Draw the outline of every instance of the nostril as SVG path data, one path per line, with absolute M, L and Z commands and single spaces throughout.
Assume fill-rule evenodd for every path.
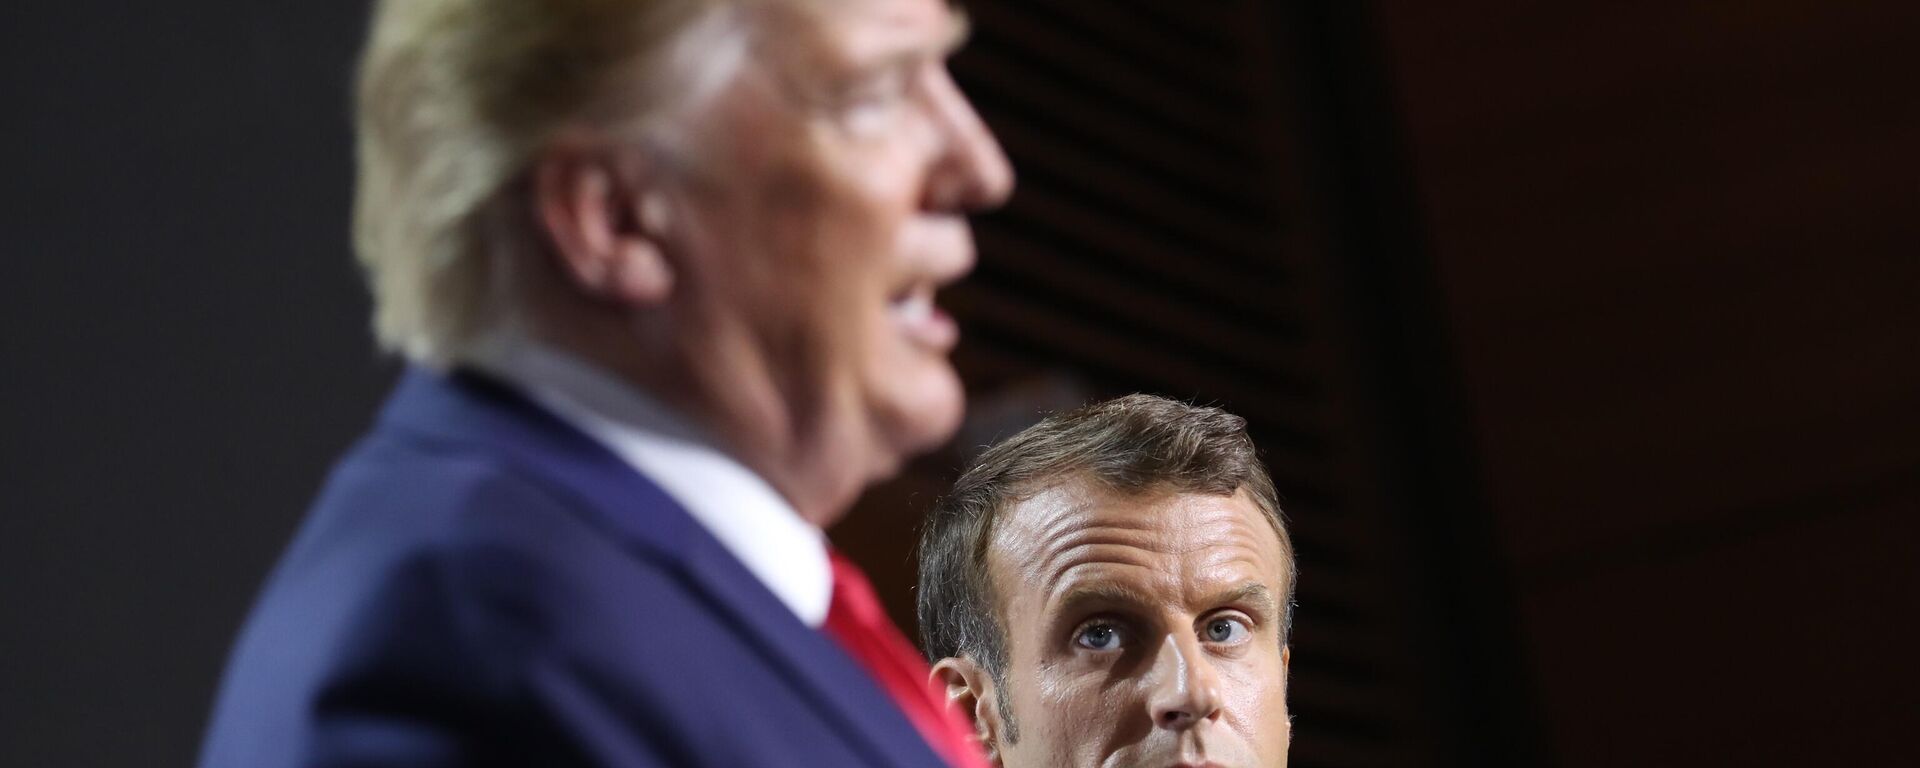
M 927 209 L 945 213 L 957 213 L 965 210 L 966 181 L 951 174 L 930 180 L 924 204 Z

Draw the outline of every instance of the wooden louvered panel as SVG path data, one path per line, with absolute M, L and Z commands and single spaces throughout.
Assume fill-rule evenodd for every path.
M 1397 768 L 1404 766 L 1420 764 L 1419 760 L 1411 750 L 1403 746 L 1381 746 L 1377 740 L 1370 742 L 1363 740 L 1334 745 L 1310 744 L 1302 747 L 1296 737 L 1296 745 L 1293 751 L 1292 765 L 1323 766 L 1327 768 Z
M 1163 73 L 1139 66 L 1126 53 L 1112 50 L 1072 28 L 1045 24 L 1042 17 L 1016 10 L 990 10 L 984 5 L 976 12 L 978 33 L 975 44 L 984 53 L 1004 55 L 1021 65 L 1030 75 L 1043 74 L 1074 83 L 1089 95 L 1127 107 L 1134 120 L 1157 125 L 1171 134 L 1202 145 L 1219 138 L 1223 126 L 1233 126 L 1235 116 L 1230 105 L 1209 101 L 1168 80 Z M 1234 147 L 1220 150 L 1229 157 L 1243 154 L 1245 148 Z
M 969 321 L 975 336 L 998 331 L 1001 338 L 1024 335 L 1026 342 L 1056 351 L 1058 363 L 1077 364 L 1099 371 L 1106 380 L 1134 382 L 1140 387 L 1174 396 L 1223 401 L 1247 419 L 1292 427 L 1298 439 L 1287 444 L 1263 446 L 1266 451 L 1287 453 L 1297 459 L 1307 458 L 1320 441 L 1311 436 L 1325 431 L 1316 422 L 1320 415 L 1310 405 L 1277 397 L 1238 372 L 1170 349 L 1157 348 L 1105 329 L 1079 323 L 1076 316 L 1018 297 L 1005 290 L 969 292 L 966 304 L 955 303 L 954 310 Z
M 1209 311 L 1209 305 L 1156 291 L 1149 285 L 1107 274 L 1096 259 L 1080 262 L 1059 257 L 1003 228 L 981 233 L 981 248 L 995 252 L 996 258 L 982 263 L 978 279 L 990 284 L 1017 284 L 1045 297 L 1051 305 L 1071 310 L 1090 324 L 1105 325 L 1148 344 L 1157 343 L 1181 348 L 1190 357 L 1249 374 L 1248 378 L 1266 382 L 1271 397 L 1302 398 L 1312 397 L 1311 374 L 1271 351 L 1285 344 L 1284 340 L 1229 321 Z
M 1084 144 L 1106 156 L 1125 159 L 1130 168 L 1174 191 L 1241 213 L 1259 210 L 1258 192 L 1240 167 L 1202 143 L 1168 141 L 1168 135 L 1136 122 L 1123 106 L 1092 97 L 1069 83 L 1024 71 L 1008 56 L 977 60 L 973 67 L 977 77 L 1002 79 L 1025 78 L 1024 86 L 975 95 L 976 104 L 1002 121 L 1025 119 L 1047 120 L 1060 138 Z
M 1079 36 L 1100 41 L 1109 48 L 1124 51 L 1128 61 L 1202 100 L 1218 104 L 1231 104 L 1248 98 L 1232 75 L 1240 63 L 1238 55 L 1223 55 L 1219 48 L 1209 49 L 1206 43 L 1168 33 L 1165 27 L 1154 24 L 1148 16 L 1133 12 L 1106 0 L 1060 0 L 1025 7 L 1034 15 L 1048 19 L 1053 25 L 1073 30 Z
M 1196 62 L 1233 61 L 1239 45 L 1230 32 L 1238 17 L 1235 7 L 1243 2 L 1167 3 L 1160 0 L 1114 0 L 1110 3 L 1091 3 L 1096 7 L 1107 7 L 1126 21 L 1155 31 L 1167 39 L 1184 42 Z M 1087 0 L 1075 0 L 1067 5 L 1088 5 Z M 1050 1 L 1049 5 L 1062 4 Z
M 1004 131 L 1027 122 L 1040 125 L 1064 142 L 1082 146 L 1106 159 L 1124 163 L 1130 173 L 1211 206 L 1253 220 L 1272 211 L 1260 200 L 1257 176 L 1250 178 L 1244 171 L 1255 158 L 1240 133 L 1242 121 L 1238 115 L 1199 131 L 1183 121 L 1157 120 L 1142 114 L 1138 102 L 1115 98 L 1075 74 L 1052 71 L 1028 61 L 1014 51 L 1002 51 L 1004 43 L 978 45 L 983 78 L 1001 78 L 1004 84 L 976 92 L 975 103 L 993 117 L 997 129 Z
M 996 131 L 1005 143 L 1030 156 L 1048 158 L 1042 174 L 1082 199 L 1097 203 L 1118 218 L 1142 218 L 1169 233 L 1174 251 L 1200 251 L 1230 260 L 1239 266 L 1260 270 L 1273 269 L 1272 253 L 1261 245 L 1272 241 L 1276 233 L 1268 222 L 1235 215 L 1220 206 L 1179 193 L 1142 176 L 1131 157 L 1096 157 L 1087 146 L 1053 135 L 1053 130 L 1011 118 L 996 122 Z
M 1329 675 L 1316 666 L 1298 671 L 1292 680 L 1298 690 L 1312 690 L 1318 693 L 1306 699 L 1308 711 L 1300 714 L 1311 719 L 1317 715 L 1324 719 L 1338 718 L 1360 724 L 1380 720 L 1379 715 L 1386 714 L 1401 717 L 1417 717 L 1417 700 L 1406 693 L 1396 676 L 1380 676 L 1373 679 L 1357 682 L 1348 677 Z M 1302 657 L 1314 651 L 1312 644 L 1304 643 L 1296 647 L 1296 652 Z
M 1290 493 L 1281 502 L 1291 520 L 1311 520 L 1312 548 L 1301 553 L 1316 574 L 1325 574 L 1330 586 L 1348 580 L 1362 580 L 1386 567 L 1393 561 L 1381 553 L 1374 538 L 1378 534 L 1373 521 L 1348 509 L 1336 507 L 1329 511 L 1318 506 L 1297 503 L 1290 498 L 1295 495 Z M 1391 585 L 1375 579 L 1375 590 Z M 1376 591 L 1368 596 L 1376 600 L 1381 593 Z
M 1016 231 L 1061 253 L 1082 254 L 1097 270 L 1129 272 L 1132 278 L 1163 292 L 1211 307 L 1226 320 L 1274 334 L 1276 343 L 1284 343 L 1299 334 L 1299 321 L 1276 293 L 1283 278 L 1275 274 L 1249 274 L 1245 270 L 1202 258 L 1190 258 L 1177 240 L 1169 240 L 1148 222 L 1105 215 L 1068 191 L 1050 187 L 1042 174 L 1034 174 L 1023 181 L 1012 207 L 1005 213 L 980 224 L 982 234 L 999 230 Z
M 1329 685 L 1314 687 L 1307 701 L 1334 701 L 1345 695 L 1349 701 L 1358 696 L 1379 697 L 1399 695 L 1398 686 L 1404 682 L 1404 674 L 1389 670 L 1389 663 L 1398 651 L 1379 641 L 1377 633 L 1365 630 L 1313 627 L 1311 631 L 1297 632 L 1292 646 L 1294 654 L 1301 663 L 1298 673 Z

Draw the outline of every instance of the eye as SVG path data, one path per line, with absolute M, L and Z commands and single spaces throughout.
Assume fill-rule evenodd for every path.
M 1202 634 L 1204 641 L 1221 644 L 1233 644 L 1243 641 L 1249 635 L 1251 630 L 1243 620 L 1233 617 L 1217 617 L 1210 620 L 1204 625 Z
M 889 68 L 863 76 L 849 83 L 840 95 L 842 104 L 872 104 L 897 100 L 908 91 L 909 73 L 899 68 Z
M 1081 647 L 1099 651 L 1109 651 L 1119 649 L 1121 642 L 1121 630 L 1111 623 L 1091 623 L 1082 627 L 1075 636 L 1075 643 Z
M 836 94 L 832 102 L 840 119 L 855 131 L 878 129 L 903 102 L 910 89 L 909 73 L 896 67 L 885 70 L 869 73 L 844 85 Z

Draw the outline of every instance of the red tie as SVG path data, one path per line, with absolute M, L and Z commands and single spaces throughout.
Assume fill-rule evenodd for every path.
M 965 719 L 947 707 L 942 690 L 929 679 L 930 669 L 921 656 L 886 615 L 869 581 L 855 564 L 830 547 L 829 552 L 833 582 L 831 602 L 824 629 L 858 662 L 863 666 L 908 717 L 928 743 L 954 768 L 987 768 L 987 763 Z

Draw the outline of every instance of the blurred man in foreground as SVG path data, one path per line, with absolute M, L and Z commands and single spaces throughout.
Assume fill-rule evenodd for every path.
M 1286 701 L 1295 560 L 1271 482 L 1238 416 L 1145 395 L 1132 395 L 1052 417 L 987 450 L 938 505 L 922 539 L 918 612 L 924 644 L 951 699 L 968 713 L 993 762 L 1008 768 L 1284 767 L 1292 731 Z
M 377 4 L 360 74 L 356 247 L 373 289 L 378 337 L 413 364 L 369 434 L 342 459 L 269 582 L 233 651 L 202 757 L 202 766 L 934 766 L 978 763 L 964 727 L 927 687 L 926 668 L 880 610 L 856 569 L 829 551 L 823 535 L 865 487 L 951 435 L 962 414 L 962 390 L 946 357 L 958 333 L 933 296 L 973 265 L 966 213 L 1001 203 L 1012 185 L 1006 159 L 944 69 L 965 28 L 943 0 L 386 0 Z

